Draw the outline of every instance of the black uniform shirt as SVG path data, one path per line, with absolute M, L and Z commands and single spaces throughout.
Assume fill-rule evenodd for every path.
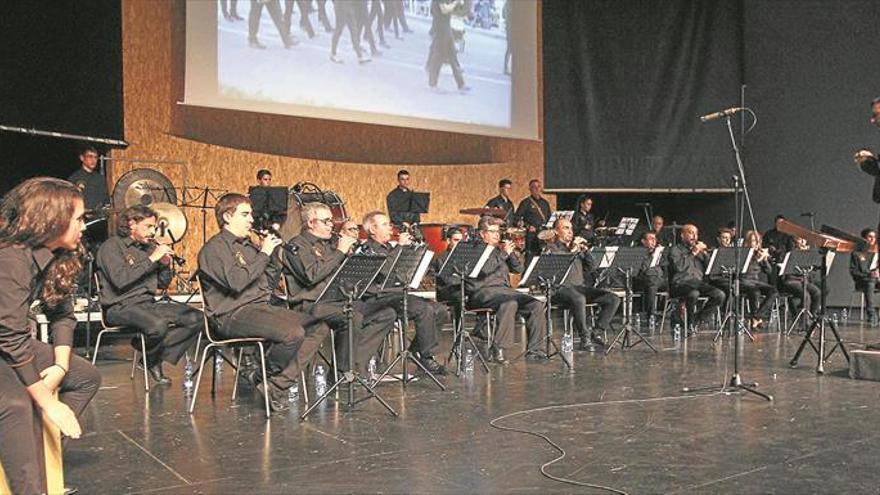
M 585 239 L 591 239 L 594 235 L 594 228 L 596 223 L 595 218 L 592 212 L 583 213 L 582 211 L 578 210 L 572 215 L 572 229 L 575 235 L 582 237 Z
M 584 251 L 576 255 L 568 274 L 563 284 L 566 287 L 579 287 L 585 285 L 585 275 L 590 274 L 594 269 L 592 256 L 588 251 Z M 568 246 L 558 240 L 547 245 L 545 249 L 549 254 L 573 254 Z
M 275 257 L 269 257 L 246 238 L 239 238 L 224 228 L 209 240 L 201 249 L 198 256 L 199 270 L 202 274 L 204 285 L 202 289 L 204 298 L 207 303 L 209 316 L 221 318 L 246 305 L 268 303 L 281 273 L 281 262 Z
M 153 262 L 148 258 L 155 248 L 151 245 L 139 243 L 130 237 L 115 236 L 104 242 L 98 251 L 96 258 L 101 284 L 101 304 L 105 309 L 120 303 L 130 303 L 151 302 L 158 289 L 164 289 L 170 284 L 172 277 L 170 266 L 157 261 Z
M 84 206 L 88 211 L 110 203 L 105 177 L 97 171 L 92 172 L 88 172 L 81 167 L 68 177 L 68 181 L 74 184 L 82 191 L 84 198 Z
M 405 222 L 411 224 L 416 224 L 420 223 L 420 213 L 411 213 L 403 211 L 409 206 L 412 191 L 408 189 L 403 189 L 398 187 L 388 193 L 386 200 L 386 204 L 391 222 L 396 225 L 400 225 Z
M 527 227 L 534 227 L 540 230 L 549 219 L 551 214 L 551 210 L 549 202 L 544 197 L 536 199 L 529 195 L 519 203 L 515 215 L 517 219 L 521 218 Z
M 14 369 L 25 386 L 29 386 L 40 380 L 39 370 L 34 362 L 35 353 L 32 347 L 33 339 L 28 322 L 29 310 L 42 291 L 44 274 L 47 267 L 53 259 L 53 253 L 44 247 L 35 249 L 14 245 L 0 248 L 0 329 L 0 356 Z M 76 321 L 70 300 L 46 313 L 55 346 L 72 346 Z
M 483 289 L 490 288 L 503 287 L 510 288 L 510 272 L 521 273 L 523 269 L 523 263 L 516 255 L 509 255 L 501 249 L 495 248 L 491 252 L 486 262 L 476 278 L 467 277 L 465 285 L 466 293 L 471 294 Z
M 657 265 L 652 267 L 651 264 L 653 256 L 653 252 L 648 252 L 648 256 L 643 262 L 638 271 L 636 278 L 645 283 L 654 286 L 662 286 L 667 279 L 668 261 L 669 249 L 665 248 L 661 253 Z M 659 245 L 656 249 L 662 248 Z
M 285 278 L 292 304 L 303 301 L 314 302 L 322 292 L 332 276 L 345 259 L 346 255 L 334 247 L 331 240 L 320 239 L 306 230 L 299 235 L 295 237 L 290 241 L 297 249 L 295 254 L 288 250 L 284 251 L 283 260 Z
M 514 206 L 511 200 L 499 194 L 491 199 L 486 203 L 486 207 L 493 208 L 502 208 L 505 212 L 504 220 L 509 227 L 514 221 Z
M 705 267 L 709 260 L 708 252 L 704 251 L 699 255 L 694 255 L 689 246 L 679 244 L 669 250 L 669 261 L 672 271 L 672 284 L 674 285 L 696 281 L 702 281 L 705 270 Z

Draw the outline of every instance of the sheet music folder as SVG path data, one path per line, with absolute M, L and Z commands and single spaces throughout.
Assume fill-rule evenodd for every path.
M 822 253 L 817 249 L 809 249 L 807 250 L 799 250 L 789 251 L 785 256 L 780 266 L 780 275 L 801 275 L 796 268 L 806 269 L 812 267 L 821 267 L 822 263 Z M 835 254 L 834 251 L 828 250 L 826 254 L 826 276 L 830 271 Z
M 535 256 L 531 261 L 517 287 L 528 287 L 540 284 L 542 279 L 553 281 L 557 285 L 563 284 L 571 270 L 572 264 L 575 258 L 576 254 L 543 254 L 545 255 Z
M 424 276 L 428 269 L 433 258 L 434 253 L 425 246 L 414 248 L 404 248 L 399 250 L 395 258 L 391 262 L 391 266 L 389 275 L 385 280 L 382 286 L 382 290 L 386 290 L 405 287 L 406 286 L 410 289 L 418 289 Z
M 440 276 L 446 276 L 451 275 L 454 271 L 467 269 L 467 278 L 476 278 L 479 274 L 483 266 L 494 248 L 488 244 L 459 242 L 454 247 L 437 273 Z
M 740 248 L 740 264 L 738 272 L 745 274 L 750 264 L 754 252 L 753 248 L 720 247 L 713 250 L 707 267 L 704 275 L 721 275 L 723 271 L 722 268 L 732 268 L 736 266 L 736 250 Z
M 360 299 L 369 288 L 386 262 L 386 257 L 381 255 L 355 255 L 345 259 L 342 264 L 336 271 L 315 302 L 338 301 L 347 299 L 342 290 L 349 291 L 357 286 L 357 292 L 354 299 Z

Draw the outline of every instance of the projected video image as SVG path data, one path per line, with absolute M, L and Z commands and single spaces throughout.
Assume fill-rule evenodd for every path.
M 512 31 L 508 28 L 516 0 L 268 0 L 219 0 L 217 15 L 217 88 L 220 98 L 284 104 L 465 123 L 503 128 L 511 128 L 512 70 L 514 61 Z

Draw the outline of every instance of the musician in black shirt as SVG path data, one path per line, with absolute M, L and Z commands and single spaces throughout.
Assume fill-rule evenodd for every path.
M 389 214 L 392 223 L 397 226 L 407 226 L 420 223 L 420 214 L 407 211 L 407 209 L 411 204 L 412 191 L 410 187 L 410 173 L 406 170 L 399 170 L 397 176 L 398 186 L 389 193 L 386 198 L 386 204 Z
M 500 180 L 498 184 L 499 194 L 486 202 L 486 207 L 491 208 L 502 208 L 505 212 L 504 221 L 508 226 L 512 226 L 515 222 L 514 211 L 514 205 L 510 197 L 510 192 L 512 188 L 512 182 L 508 179 L 505 178 Z
M 872 267 L 872 263 L 877 253 L 877 232 L 872 229 L 863 229 L 861 235 L 865 242 L 862 250 L 851 252 L 850 265 L 850 273 L 855 285 L 856 290 L 863 294 L 868 318 L 872 325 L 876 325 L 877 320 L 876 303 L 877 292 L 880 288 L 880 272 L 876 267 Z
M 657 244 L 657 237 L 655 231 L 644 231 L 641 236 L 641 245 L 647 249 L 649 255 L 640 267 L 633 280 L 633 288 L 642 293 L 642 310 L 649 315 L 662 316 L 657 313 L 657 292 L 668 288 L 668 250 Z M 662 249 L 657 266 L 650 266 L 656 249 Z
M 867 149 L 862 148 L 855 154 L 854 159 L 856 163 L 862 171 L 874 177 L 874 182 L 872 194 L 872 198 L 875 203 L 880 203 L 880 163 L 874 153 Z M 871 101 L 872 116 L 869 121 L 875 126 L 880 127 L 880 96 Z M 880 230 L 880 225 L 877 229 Z
M 100 298 L 107 324 L 135 328 L 145 334 L 148 370 L 154 380 L 161 384 L 170 384 L 170 379 L 165 376 L 162 369 L 162 361 L 175 365 L 195 340 L 203 325 L 201 312 L 184 304 L 171 301 L 156 302 L 155 296 L 158 289 L 166 289 L 172 279 L 171 262 L 173 253 L 170 246 L 155 242 L 157 213 L 147 206 L 137 205 L 128 208 L 121 213 L 118 220 L 117 234 L 102 245 L 96 256 L 101 289 Z M 133 339 L 132 344 L 136 350 L 140 350 L 139 339 Z
M 98 153 L 94 147 L 88 146 L 83 149 L 79 156 L 81 166 L 69 176 L 67 180 L 77 186 L 82 192 L 86 210 L 92 211 L 107 205 L 111 202 L 110 201 L 105 176 L 97 171 Z
M 271 343 L 266 357 L 268 381 L 257 385 L 261 392 L 268 395 L 272 409 L 277 411 L 288 408 L 287 389 L 298 381 L 301 367 L 311 359 L 329 332 L 327 326 L 311 316 L 279 306 L 269 305 L 272 292 L 280 280 L 282 265 L 276 250 L 283 242 L 273 235 L 267 235 L 259 246 L 252 243 L 248 235 L 253 224 L 252 207 L 249 199 L 242 194 L 230 193 L 221 197 L 215 207 L 215 215 L 221 230 L 206 243 L 200 251 L 198 258 L 207 313 L 214 329 L 224 338 L 261 337 Z
M 546 251 L 552 254 L 562 254 L 577 253 L 577 257 L 574 261 L 564 284 L 555 292 L 553 300 L 570 309 L 574 317 L 575 327 L 581 340 L 580 350 L 594 350 L 588 342 L 586 319 L 586 303 L 596 304 L 600 307 L 595 328 L 590 332 L 589 339 L 594 344 L 605 346 L 599 332 L 610 330 L 611 321 L 621 302 L 620 298 L 610 291 L 593 287 L 586 284 L 586 275 L 594 270 L 592 255 L 587 251 L 586 240 L 574 236 L 571 220 L 564 218 L 558 218 L 555 223 L 556 241 L 547 245 Z
M 671 286 L 670 290 L 672 297 L 685 298 L 689 324 L 695 326 L 710 320 L 724 300 L 724 292 L 704 281 L 703 277 L 709 258 L 706 245 L 698 239 L 698 228 L 692 224 L 685 224 L 681 232 L 681 243 L 670 249 L 669 264 L 671 275 Z M 696 311 L 698 300 L 701 296 L 709 298 L 700 313 Z
M 529 182 L 529 187 L 530 195 L 520 202 L 515 213 L 515 217 L 522 220 L 527 230 L 526 237 L 526 251 L 531 254 L 536 254 L 540 252 L 540 244 L 537 236 L 549 219 L 551 215 L 551 208 L 549 203 L 543 196 L 543 189 L 539 180 L 534 179 Z
M 777 215 L 774 220 L 774 227 L 763 234 L 763 245 L 767 247 L 771 262 L 776 263 L 780 263 L 787 252 L 791 251 L 794 247 L 794 237 L 779 230 L 779 226 L 781 225 L 781 221 L 786 219 L 783 215 Z
M 574 235 L 580 237 L 589 241 L 595 236 L 594 227 L 597 227 L 595 217 L 592 211 L 593 203 L 593 199 L 586 195 L 581 195 L 577 200 L 577 207 L 571 219 Z
M 495 310 L 497 323 L 494 340 L 491 344 L 491 359 L 505 366 L 508 362 L 504 356 L 504 350 L 512 346 L 516 316 L 519 312 L 526 317 L 526 325 L 528 336 L 526 359 L 531 360 L 541 360 L 546 357 L 539 349 L 546 331 L 543 303 L 531 296 L 517 291 L 510 286 L 510 272 L 520 273 L 524 268 L 521 260 L 513 254 L 514 246 L 510 241 L 501 242 L 501 219 L 485 216 L 479 220 L 478 229 L 480 242 L 495 247 L 476 278 L 466 278 L 465 288 L 470 308 L 490 308 Z
M 345 222 L 344 229 L 337 240 L 333 241 L 333 226 L 331 210 L 326 204 L 312 202 L 304 204 L 301 212 L 304 231 L 289 242 L 296 250 L 285 250 L 283 255 L 284 273 L 291 307 L 304 311 L 325 322 L 336 332 L 335 344 L 339 370 L 349 370 L 348 320 L 344 312 L 345 302 L 337 299 L 325 298 L 316 303 L 332 277 L 353 249 L 358 239 L 357 225 L 352 222 Z M 352 324 L 355 346 L 353 367 L 362 373 L 366 373 L 369 359 L 390 329 L 397 316 L 395 310 L 355 300 L 352 305 Z
M 37 442 L 43 443 L 41 428 L 34 428 L 34 408 L 39 409 L 66 437 L 79 438 L 82 431 L 78 419 L 99 388 L 101 376 L 92 364 L 71 352 L 76 323 L 70 298 L 81 263 L 78 254 L 84 221 L 84 206 L 80 190 L 71 183 L 51 178 L 34 178 L 21 183 L 7 194 L 0 205 L 0 298 L 0 459 L 12 493 L 21 494 L 43 493 L 47 492 Z M 36 304 L 47 315 L 53 345 L 34 339 L 29 326 L 29 311 Z
M 765 319 L 769 318 L 771 308 L 776 299 L 778 292 L 776 288 L 768 282 L 773 278 L 773 267 L 769 258 L 769 250 L 763 248 L 760 233 L 749 229 L 744 235 L 745 247 L 754 249 L 751 262 L 741 277 L 740 284 L 741 293 L 749 299 L 750 307 L 751 327 L 756 328 L 763 327 Z M 763 295 L 763 300 L 759 299 Z

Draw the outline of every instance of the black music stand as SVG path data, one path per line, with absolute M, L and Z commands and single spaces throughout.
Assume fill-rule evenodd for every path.
M 458 305 L 458 321 L 454 328 L 454 338 L 452 347 L 446 361 L 447 366 L 453 357 L 457 359 L 456 376 L 460 376 L 464 369 L 464 349 L 465 341 L 473 350 L 487 373 L 489 372 L 489 367 L 485 358 L 469 333 L 464 332 L 465 303 L 466 297 L 465 290 L 466 278 L 474 278 L 479 274 L 489 255 L 494 248 L 483 243 L 471 243 L 462 241 L 456 244 L 437 273 L 438 277 L 453 275 L 459 279 L 459 285 L 460 297 Z
M 706 276 L 724 276 L 727 280 L 729 296 L 725 314 L 712 341 L 716 342 L 722 336 L 726 323 L 731 322 L 729 336 L 745 333 L 751 341 L 755 340 L 753 335 L 743 323 L 743 311 L 737 311 L 736 305 L 740 304 L 740 297 L 739 283 L 742 274 L 746 272 L 754 253 L 752 248 L 722 247 L 714 249 L 705 272 Z
M 655 346 L 636 328 L 632 326 L 633 293 L 632 286 L 632 273 L 638 270 L 649 257 L 648 251 L 643 247 L 618 247 L 608 270 L 620 272 L 624 275 L 624 287 L 625 291 L 622 314 L 622 328 L 607 346 L 604 354 L 608 355 L 613 350 L 615 343 L 620 342 L 620 349 L 624 350 L 634 347 L 640 343 L 645 343 L 654 353 L 658 352 Z M 631 334 L 635 334 L 638 340 L 631 340 Z M 658 260 L 651 260 L 656 264 Z
M 806 303 L 807 299 L 807 294 L 806 285 L 808 281 L 809 274 L 823 266 L 823 257 L 819 250 L 813 249 L 808 250 L 796 250 L 787 252 L 781 264 L 780 277 L 792 275 L 800 275 L 802 278 L 802 308 L 797 314 L 786 332 L 786 336 L 790 335 L 799 322 L 802 322 L 806 331 L 807 325 L 807 320 L 815 317 L 808 308 Z
M 356 255 L 347 258 L 337 270 L 316 300 L 316 304 L 324 299 L 331 300 L 345 300 L 344 313 L 347 318 L 349 351 L 349 369 L 342 372 L 333 385 L 308 408 L 299 416 L 303 420 L 341 385 L 348 385 L 348 398 L 347 407 L 352 408 L 359 402 L 374 398 L 394 416 L 398 416 L 397 412 L 389 405 L 359 373 L 355 368 L 354 355 L 353 302 L 361 298 L 385 264 L 385 256 L 365 255 Z M 356 383 L 369 392 L 367 396 L 355 401 L 354 396 L 354 387 Z
M 407 360 L 413 361 L 441 390 L 445 391 L 446 387 L 416 358 L 406 345 L 405 334 L 409 326 L 408 309 L 408 302 L 409 290 L 418 288 L 433 258 L 434 253 L 424 246 L 412 248 L 405 247 L 398 249 L 394 258 L 391 262 L 391 267 L 382 287 L 383 291 L 402 289 L 402 304 L 401 327 L 398 340 L 399 349 L 395 358 L 373 382 L 374 386 L 382 382 L 383 378 L 389 373 L 398 362 L 402 362 L 402 372 L 399 379 L 404 387 L 416 377 L 408 374 L 407 365 Z
M 820 307 L 819 314 L 815 316 L 813 321 L 790 363 L 790 367 L 796 367 L 800 356 L 808 343 L 817 355 L 817 364 L 816 373 L 824 374 L 824 364 L 836 349 L 840 349 L 849 364 L 850 359 L 843 342 L 838 332 L 837 323 L 826 316 L 826 299 L 825 294 L 827 278 L 835 252 L 827 249 L 821 249 L 817 251 L 820 256 L 820 273 L 821 277 L 820 288 Z M 826 353 L 826 320 L 831 329 L 836 341 L 830 350 Z M 811 340 L 813 333 L 818 330 L 818 346 Z M 806 283 L 806 275 L 804 275 L 804 288 Z M 806 299 L 801 303 L 806 307 Z
M 289 191 L 287 187 L 283 187 L 275 186 L 271 187 L 257 186 L 251 186 L 248 190 L 248 195 L 252 203 L 254 221 L 257 229 L 276 223 L 283 224 L 286 220 L 289 196 Z
M 576 258 L 577 254 L 544 254 L 533 258 L 530 263 L 518 287 L 539 287 L 545 295 L 545 309 L 546 325 L 545 352 L 548 359 L 558 354 L 570 371 L 574 371 L 573 364 L 552 338 L 553 327 L 552 312 L 552 299 L 555 290 L 562 286 L 571 270 L 572 265 Z

